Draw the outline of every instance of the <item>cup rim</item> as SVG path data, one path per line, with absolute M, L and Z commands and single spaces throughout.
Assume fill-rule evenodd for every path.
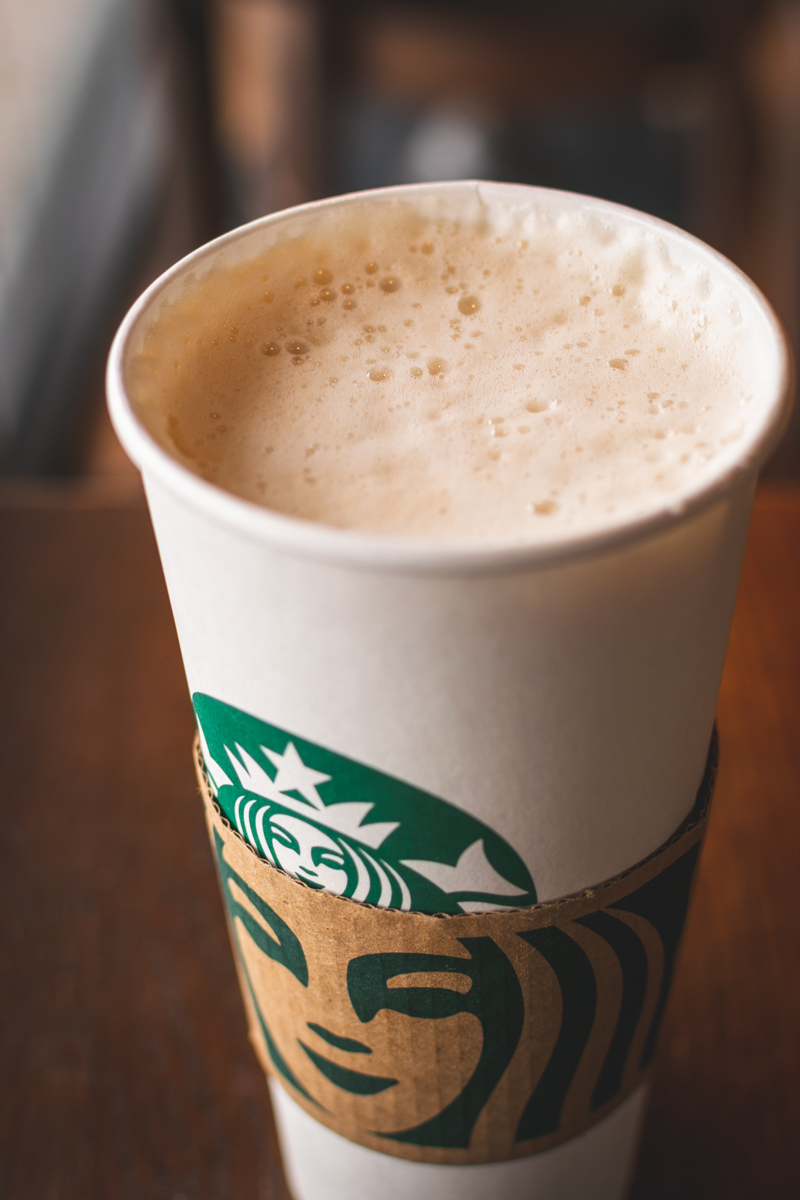
M 293 556 L 369 569 L 432 574 L 499 572 L 597 556 L 662 533 L 713 506 L 754 476 L 786 430 L 792 406 L 794 366 L 789 344 L 779 318 L 762 292 L 740 268 L 698 238 L 665 221 L 617 203 L 562 190 L 476 180 L 435 183 L 401 185 L 329 197 L 271 213 L 228 232 L 190 252 L 157 278 L 129 309 L 111 344 L 106 373 L 108 408 L 117 437 L 147 482 L 149 476 L 194 510 L 252 540 Z M 495 542 L 406 537 L 341 528 L 271 510 L 206 481 L 168 453 L 138 419 L 125 387 L 124 370 L 128 343 L 141 318 L 167 287 L 197 264 L 260 229 L 322 210 L 374 197 L 388 199 L 473 189 L 558 201 L 565 208 L 586 208 L 644 226 L 694 248 L 699 257 L 710 261 L 744 291 L 765 319 L 777 363 L 775 396 L 741 458 L 700 487 L 657 510 L 612 526 L 541 543 Z

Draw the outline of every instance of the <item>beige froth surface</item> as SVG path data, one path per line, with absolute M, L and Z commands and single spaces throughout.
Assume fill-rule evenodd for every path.
M 752 435 L 770 382 L 760 379 L 751 318 L 726 279 L 710 275 L 707 261 L 691 266 L 639 226 L 579 212 L 553 216 L 538 210 L 466 224 L 420 215 L 403 202 L 387 201 L 316 214 L 314 227 L 247 262 L 197 269 L 178 296 L 161 304 L 126 372 L 136 408 L 166 450 L 210 482 L 277 511 L 345 528 L 396 535 L 492 542 L 539 542 L 601 529 L 669 507 L 726 470 Z

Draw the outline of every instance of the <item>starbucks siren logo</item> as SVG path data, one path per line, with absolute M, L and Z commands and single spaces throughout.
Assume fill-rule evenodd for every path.
M 381 907 L 432 913 L 476 911 L 535 905 L 536 889 L 524 863 L 504 839 L 480 821 L 437 796 L 293 735 L 200 692 L 193 696 L 206 769 L 222 813 L 261 857 L 312 887 Z

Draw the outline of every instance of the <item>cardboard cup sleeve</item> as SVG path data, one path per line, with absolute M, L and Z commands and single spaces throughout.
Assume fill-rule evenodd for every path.
M 195 762 L 254 1048 L 263 1067 L 309 1115 L 349 1140 L 391 1156 L 436 1164 L 477 1164 L 533 1155 L 569 1140 L 605 1117 L 647 1077 L 668 995 L 716 773 L 717 750 L 714 738 L 695 807 L 673 837 L 648 858 L 610 881 L 557 901 L 521 909 L 439 916 L 377 908 L 311 888 L 262 860 L 221 815 L 207 781 L 197 738 Z

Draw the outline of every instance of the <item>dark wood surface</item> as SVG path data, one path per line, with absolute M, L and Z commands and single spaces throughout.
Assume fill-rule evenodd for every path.
M 192 719 L 169 607 L 147 515 L 130 497 L 56 491 L 0 494 L 0 737 L 3 807 L 0 868 L 0 1196 L 4 1200 L 286 1200 L 263 1076 L 251 1052 L 190 760 Z M 755 512 L 719 709 L 722 767 L 698 884 L 659 1052 L 657 1073 L 632 1200 L 777 1200 L 800 1195 L 800 611 L 800 487 L 761 492 Z

